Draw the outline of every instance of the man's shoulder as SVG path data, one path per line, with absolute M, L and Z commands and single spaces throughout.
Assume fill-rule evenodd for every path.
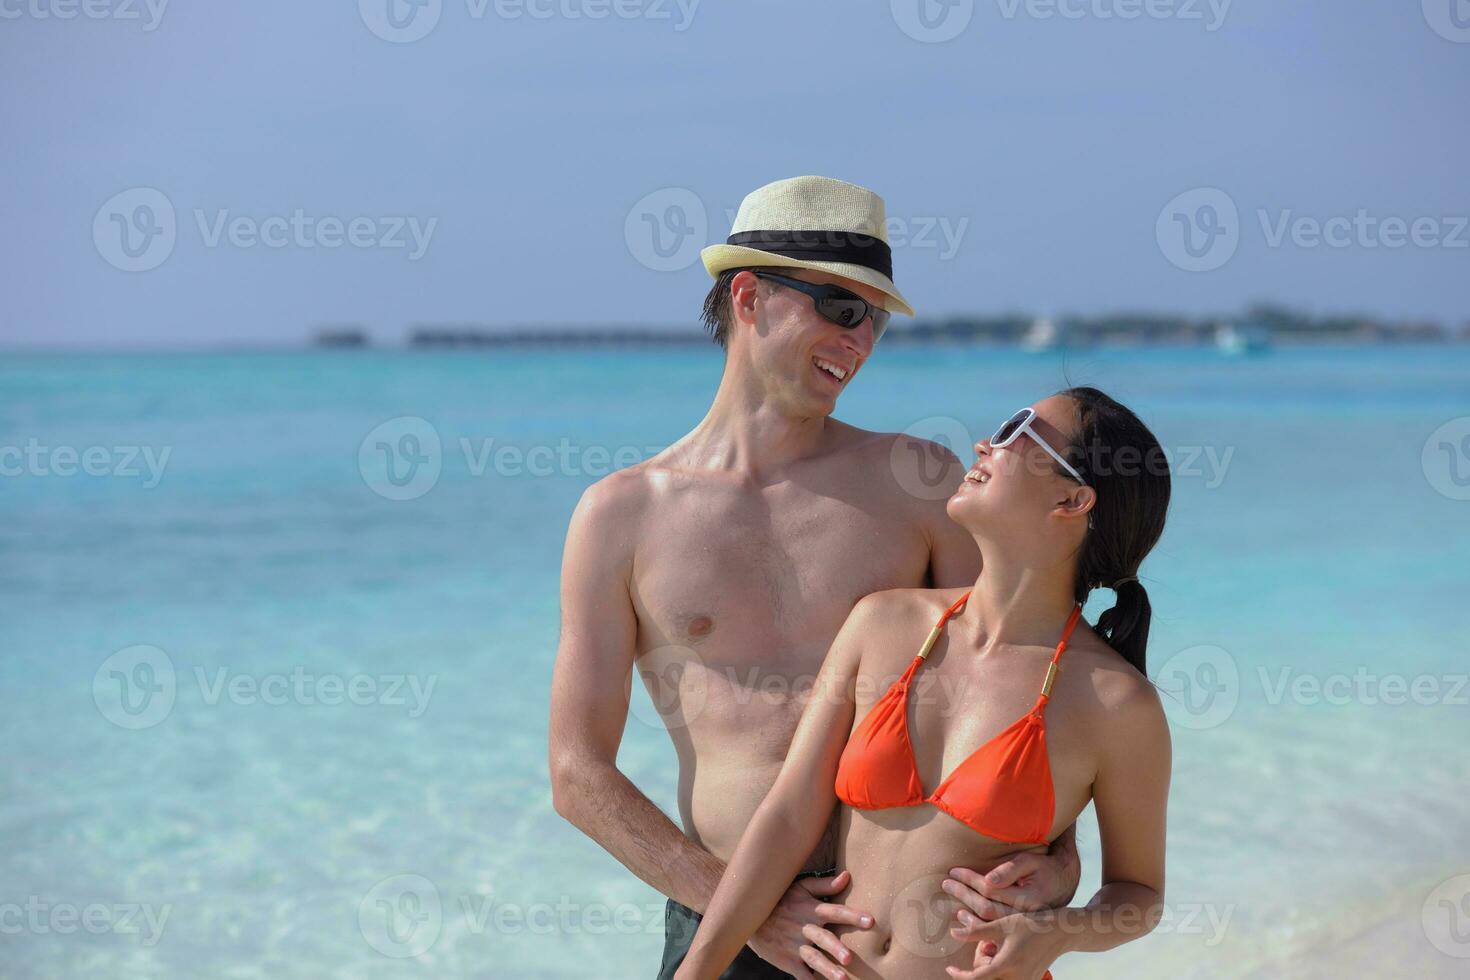
M 955 451 L 935 439 L 927 439 L 909 432 L 881 432 L 871 429 L 861 429 L 849 423 L 832 419 L 833 425 L 841 426 L 841 441 L 838 446 L 854 453 L 873 453 L 910 454 L 915 462 L 929 454 L 933 458 L 958 458 Z M 956 432 L 961 433 L 957 422 Z
M 889 448 L 897 439 L 913 438 L 904 433 L 875 430 L 869 430 L 840 420 L 834 417 L 828 417 L 828 423 L 837 435 L 837 445 L 839 450 L 858 451 Z
M 833 424 L 840 427 L 841 435 L 839 446 L 841 450 L 857 453 L 876 453 L 891 457 L 896 464 L 917 466 L 940 461 L 947 463 L 958 460 L 957 451 L 948 447 L 941 441 L 926 438 L 904 431 L 899 432 L 868 430 L 832 419 Z M 957 424 L 956 433 L 961 431 Z
M 942 504 L 958 486 L 964 473 L 964 466 L 954 452 L 941 442 L 902 432 L 869 431 L 847 425 L 846 441 L 851 463 L 868 475 L 887 474 L 888 479 L 865 480 L 864 485 L 882 493 L 890 504 L 927 522 L 935 515 L 943 516 Z
M 610 521 L 626 523 L 637 519 L 646 504 L 650 488 L 645 461 L 606 475 L 589 486 L 582 493 L 574 519 L 599 524 Z

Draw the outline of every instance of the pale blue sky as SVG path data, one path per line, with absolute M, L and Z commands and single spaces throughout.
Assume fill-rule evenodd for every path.
M 896 279 L 922 315 L 997 311 L 1234 310 L 1259 297 L 1318 311 L 1357 311 L 1462 324 L 1470 316 L 1470 234 L 1454 220 L 1470 215 L 1469 131 L 1470 1 L 1442 1 L 1235 0 L 1178 0 L 1150 0 L 1165 17 L 1120 18 L 1130 0 L 1061 0 L 1070 17 L 1037 0 L 973 0 L 973 19 L 951 40 L 929 44 L 904 33 L 918 1 L 702 0 L 601 0 L 601 8 L 640 16 L 593 18 L 600 0 L 502 0 L 500 10 L 551 12 L 551 17 L 499 16 L 494 0 L 433 0 L 405 30 L 438 20 L 421 40 L 389 42 L 382 0 L 229 4 L 173 0 L 156 16 L 143 1 L 89 0 L 119 17 L 58 19 L 68 0 L 0 0 L 0 128 L 3 138 L 0 340 L 5 346 L 110 347 L 296 343 L 321 323 L 360 323 L 390 342 L 416 323 L 692 325 L 708 282 L 689 245 L 666 259 L 653 252 L 635 205 L 651 193 L 656 218 L 691 191 L 711 241 L 723 237 L 743 193 L 776 177 L 815 172 L 866 184 L 883 194 L 900 228 L 918 240 L 895 249 Z M 1218 187 L 1238 209 L 1235 250 L 1223 265 L 1200 273 L 1179 269 L 1156 227 L 1166 204 L 1184 191 Z M 109 198 L 133 188 L 154 188 L 176 212 L 176 240 L 155 268 L 128 272 L 118 236 L 142 197 Z M 1310 228 L 1272 244 L 1283 222 L 1359 215 L 1373 220 L 1340 248 L 1312 242 Z M 325 246 L 314 224 L 363 218 L 362 241 L 401 240 L 405 247 Z M 1426 219 L 1420 243 L 1388 248 L 1377 221 Z M 955 29 L 936 0 L 924 0 L 937 31 Z M 252 240 L 254 232 L 286 235 L 279 249 Z M 287 231 L 298 208 L 312 231 Z M 234 242 L 220 223 L 245 216 Z

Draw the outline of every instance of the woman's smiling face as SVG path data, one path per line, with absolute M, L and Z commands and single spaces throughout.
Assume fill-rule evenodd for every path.
M 1030 522 L 1043 520 L 1058 504 L 1084 488 L 1026 431 L 1005 447 L 995 448 L 989 437 L 975 445 L 976 460 L 946 505 L 951 518 L 966 528 L 976 529 L 1003 517 L 1007 524 L 1030 526 Z M 1062 456 L 1075 441 L 1078 424 L 1077 405 L 1066 395 L 1055 395 L 1032 404 L 1035 414 L 1029 428 Z

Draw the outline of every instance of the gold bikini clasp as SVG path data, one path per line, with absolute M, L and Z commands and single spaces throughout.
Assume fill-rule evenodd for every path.
M 1042 689 L 1042 696 L 1046 697 L 1050 696 L 1055 678 L 1058 672 L 1058 663 L 1052 662 L 1049 667 Z

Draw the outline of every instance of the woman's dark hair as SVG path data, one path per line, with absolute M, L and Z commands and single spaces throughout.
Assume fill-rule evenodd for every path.
M 1152 610 L 1145 587 L 1137 579 L 1139 566 L 1162 535 L 1171 491 L 1168 457 L 1153 434 L 1134 413 L 1095 387 L 1073 387 L 1060 392 L 1075 402 L 1080 420 L 1075 441 L 1064 454 L 1098 495 L 1078 557 L 1074 593 L 1080 604 L 1094 588 L 1116 588 L 1116 605 L 1099 616 L 1095 629 L 1126 660 L 1146 677 L 1146 647 Z

